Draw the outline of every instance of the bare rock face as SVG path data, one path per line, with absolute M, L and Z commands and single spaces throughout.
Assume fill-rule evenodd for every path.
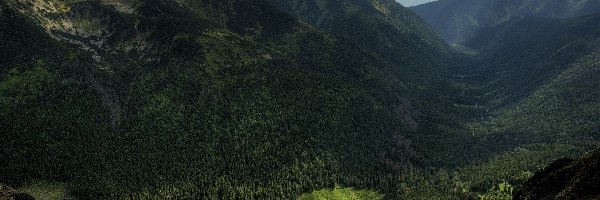
M 134 20 L 129 21 L 124 18 L 135 18 L 138 9 L 142 2 L 138 0 L 112 0 L 90 1 L 82 1 L 74 3 L 69 3 L 57 0 L 8 0 L 6 3 L 24 15 L 36 21 L 54 39 L 71 43 L 81 47 L 81 49 L 91 52 L 97 61 L 101 61 L 101 54 L 106 52 L 138 50 L 143 51 L 147 45 L 141 38 L 126 38 L 128 42 L 133 43 L 117 47 L 114 45 L 106 45 L 107 41 L 114 40 L 115 32 L 121 31 L 125 28 L 134 29 Z
M 104 5 L 106 5 L 111 6 L 116 10 L 123 13 L 132 14 L 136 13 L 136 8 L 140 5 L 141 1 L 139 0 L 103 0 L 100 2 Z

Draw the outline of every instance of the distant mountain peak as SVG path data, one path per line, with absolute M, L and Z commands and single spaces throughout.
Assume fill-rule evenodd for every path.
M 600 0 L 441 0 L 417 6 L 409 8 L 424 19 L 441 35 L 451 43 L 460 43 L 469 39 L 480 30 L 484 28 L 492 27 L 510 20 L 531 16 L 555 18 L 568 18 L 581 16 L 600 12 Z

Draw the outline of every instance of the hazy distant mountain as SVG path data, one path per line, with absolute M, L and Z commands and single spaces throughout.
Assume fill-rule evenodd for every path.
M 491 27 L 510 20 L 531 16 L 540 17 L 562 18 L 575 17 L 600 12 L 600 0 L 441 0 L 417 6 L 410 8 L 432 26 L 443 38 L 452 43 L 459 43 L 469 39 L 474 34 L 483 28 Z

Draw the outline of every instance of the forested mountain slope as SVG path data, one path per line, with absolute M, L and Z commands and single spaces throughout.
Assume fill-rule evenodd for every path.
M 413 148 L 421 148 L 418 162 L 423 163 L 439 162 L 434 160 L 444 157 L 451 152 L 440 149 L 434 153 L 423 153 L 430 150 L 429 146 L 441 146 L 461 140 L 452 131 L 459 129 L 458 122 L 462 117 L 452 103 L 455 99 L 455 94 L 459 89 L 452 87 L 450 69 L 455 67 L 455 60 L 459 57 L 423 20 L 406 8 L 392 0 L 360 0 L 338 1 L 322 1 L 310 0 L 290 1 L 270 0 L 274 5 L 292 15 L 296 16 L 301 20 L 338 36 L 342 39 L 356 44 L 358 48 L 367 52 L 391 66 L 391 71 L 402 81 L 402 87 L 407 89 L 408 99 L 418 109 L 419 117 L 414 119 L 412 135 L 406 138 L 413 142 Z
M 483 89 L 484 94 L 482 101 L 489 101 L 492 107 L 510 104 L 529 95 L 532 90 L 548 82 L 580 59 L 599 49 L 596 41 L 600 34 L 600 15 L 596 14 L 572 19 L 528 18 L 508 21 L 493 28 L 483 30 L 472 39 L 465 43 L 480 52 L 477 65 L 472 72 L 483 76 L 481 81 L 487 83 Z
M 600 124 L 597 120 L 600 116 L 599 85 L 598 72 L 600 68 L 600 27 L 596 25 L 600 19 L 599 14 L 565 20 L 525 19 L 497 28 L 504 34 L 484 36 L 504 38 L 496 45 L 492 45 L 484 51 L 493 52 L 488 55 L 487 64 L 482 64 L 483 71 L 475 73 L 491 75 L 483 78 L 485 84 L 481 88 L 481 101 L 486 103 L 487 114 L 490 118 L 487 123 L 489 129 L 481 131 L 502 133 L 515 144 L 531 143 L 558 144 L 567 144 L 580 147 L 593 148 L 599 138 Z M 482 39 L 482 41 L 493 41 L 496 39 Z
M 490 0 L 441 0 L 409 8 L 412 10 L 426 21 L 445 39 L 451 43 L 461 43 L 469 39 L 481 29 L 492 27 L 507 21 L 530 17 L 559 18 L 568 18 L 582 16 L 595 13 L 600 12 L 600 1 L 596 0 Z
M 599 98 L 600 79 L 597 73 L 600 68 L 600 45 L 599 14 L 570 19 L 526 18 L 513 20 L 483 32 L 467 43 L 473 46 L 478 53 L 465 58 L 462 64 L 454 66 L 452 87 L 458 89 L 455 94 L 456 112 L 465 117 L 458 121 L 458 130 L 446 126 L 442 132 L 422 130 L 413 139 L 415 149 L 435 161 L 427 166 L 436 166 L 437 170 L 421 178 L 415 177 L 404 186 L 411 189 L 402 196 L 407 199 L 417 198 L 432 199 L 462 199 L 469 198 L 492 199 L 511 199 L 514 191 L 537 171 L 556 159 L 564 157 L 574 157 L 599 146 L 600 121 Z
M 418 74 L 417 79 L 439 78 L 439 66 L 451 53 L 447 44 L 426 24 L 417 16 L 409 10 L 393 0 L 365 0 L 331 1 L 305 0 L 296 1 L 270 0 L 277 7 L 316 27 L 321 28 L 351 42 L 381 58 L 396 65 L 394 70 L 398 71 L 401 76 L 409 77 Z M 426 80 L 418 84 L 427 84 Z
M 430 102 L 411 92 L 413 86 L 420 85 L 413 76 L 402 77 L 400 71 L 419 69 L 420 64 L 405 57 L 397 62 L 390 62 L 373 48 L 367 48 L 304 24 L 262 0 L 242 1 L 164 0 L 142 1 L 114 1 L 10 0 L 0 2 L 0 38 L 4 41 L 0 50 L 0 126 L 2 130 L 2 161 L 0 179 L 12 185 L 21 185 L 40 180 L 68 182 L 73 196 L 84 199 L 129 198 L 294 198 L 307 191 L 340 185 L 374 189 L 392 196 L 396 191 L 397 179 L 410 170 L 416 154 L 403 135 L 416 129 L 423 107 L 416 107 L 413 101 Z M 404 42 L 421 41 L 426 45 L 401 46 L 391 42 L 389 48 L 411 53 L 411 57 L 423 62 L 444 53 L 435 45 L 444 45 L 432 35 L 417 35 L 429 31 L 411 27 L 410 40 L 400 37 Z M 422 64 L 433 71 L 439 61 Z M 412 52 L 413 47 L 426 49 Z

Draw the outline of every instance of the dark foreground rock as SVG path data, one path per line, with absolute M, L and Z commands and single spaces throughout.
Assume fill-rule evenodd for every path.
M 529 180 L 525 184 L 521 190 L 516 193 L 514 199 L 519 200 L 558 199 L 562 200 L 575 199 L 600 199 L 600 148 L 582 158 L 574 160 L 570 159 L 560 159 L 551 164 L 543 170 L 537 173 Z
M 18 192 L 14 189 L 5 184 L 1 183 L 0 184 L 0 200 L 34 200 L 35 198 L 28 194 L 24 193 L 20 193 Z

